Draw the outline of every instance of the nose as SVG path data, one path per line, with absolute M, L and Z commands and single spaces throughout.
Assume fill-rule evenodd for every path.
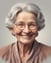
M 23 31 L 25 33 L 29 33 L 31 31 L 28 26 L 29 25 L 26 25 Z

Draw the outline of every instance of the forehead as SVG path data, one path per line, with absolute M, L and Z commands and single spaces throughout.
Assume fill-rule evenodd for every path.
M 21 21 L 25 22 L 34 21 L 36 20 L 36 16 L 32 13 L 23 11 L 19 13 L 16 17 L 16 22 L 20 22 Z

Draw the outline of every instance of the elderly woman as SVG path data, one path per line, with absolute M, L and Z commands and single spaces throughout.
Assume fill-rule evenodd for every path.
M 37 5 L 30 3 L 21 3 L 17 4 L 13 6 L 8 14 L 8 16 L 6 18 L 6 26 L 16 38 L 17 40 L 18 41 L 14 43 L 5 47 L 1 48 L 0 49 L 0 57 L 1 57 L 6 60 L 10 62 L 8 63 L 40 63 L 49 56 L 51 55 L 51 47 L 40 43 L 35 39 L 38 35 L 38 31 L 39 31 L 44 28 L 45 25 L 44 22 L 45 21 L 42 13 L 40 9 Z

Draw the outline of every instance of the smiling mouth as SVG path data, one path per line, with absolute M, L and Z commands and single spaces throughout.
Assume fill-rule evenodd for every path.
M 24 38 L 30 38 L 34 35 L 20 35 Z
M 34 34 L 28 34 L 26 35 L 21 35 L 24 36 L 30 37 Z

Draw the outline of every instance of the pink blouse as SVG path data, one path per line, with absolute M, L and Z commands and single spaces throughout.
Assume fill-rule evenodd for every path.
M 39 43 L 36 41 L 34 44 L 33 42 L 32 49 L 30 52 L 30 53 L 26 59 L 26 63 L 40 63 L 44 60 L 51 55 L 51 47 L 43 44 Z M 5 47 L 0 48 L 0 59 L 2 56 L 2 58 L 10 63 L 22 63 L 21 60 L 19 53 L 18 46 L 18 42 L 17 42 L 15 43 L 14 43 Z

